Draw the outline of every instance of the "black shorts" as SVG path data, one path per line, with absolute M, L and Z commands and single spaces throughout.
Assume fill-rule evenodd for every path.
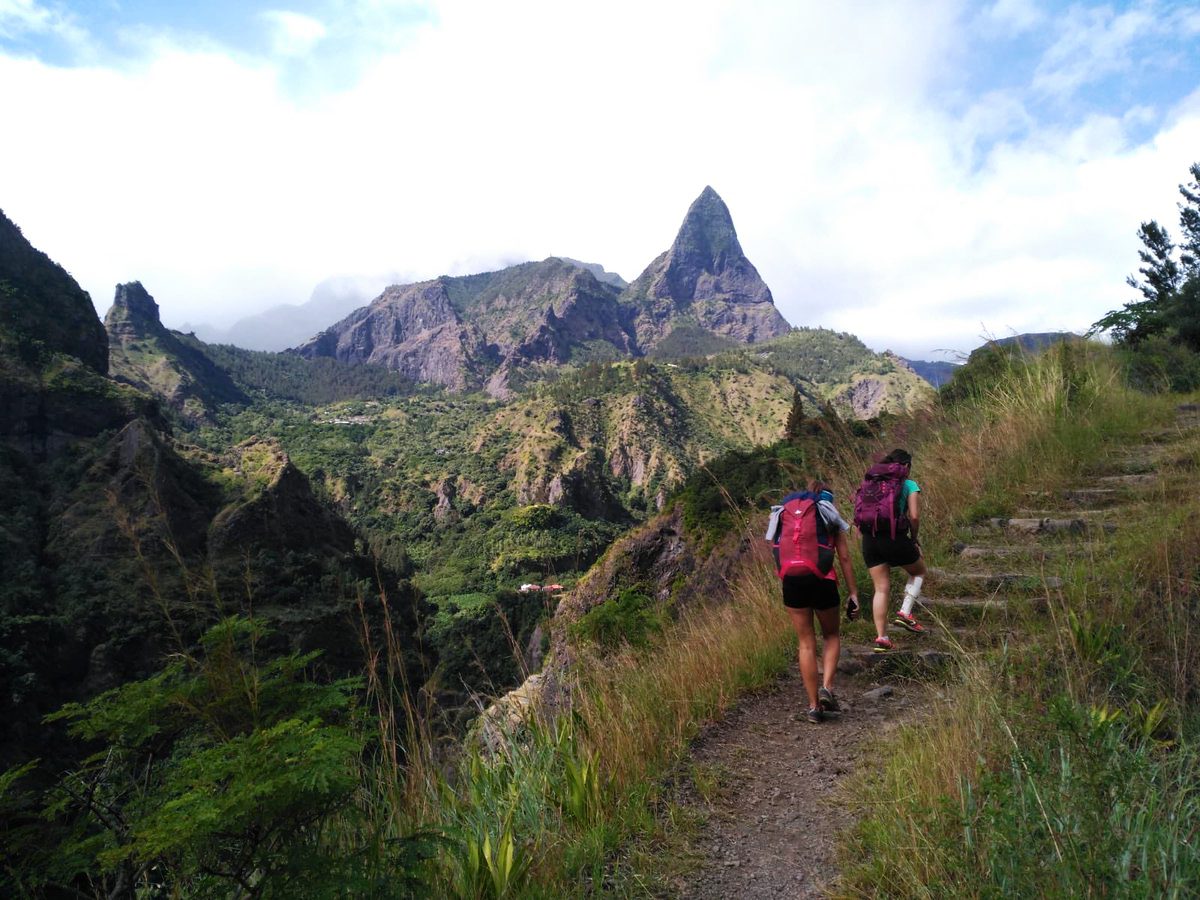
M 836 581 L 816 575 L 800 575 L 781 578 L 782 586 L 783 602 L 786 607 L 797 609 L 810 608 L 816 610 L 824 610 L 837 607 L 840 602 Z
M 869 534 L 862 534 L 862 551 L 865 564 L 869 569 L 882 564 L 897 567 L 909 565 L 918 561 L 922 555 L 910 536 L 899 536 L 894 539 L 888 536 L 873 536 Z

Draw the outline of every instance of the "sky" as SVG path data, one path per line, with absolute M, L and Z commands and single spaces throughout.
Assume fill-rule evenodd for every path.
M 599 263 L 631 280 L 671 242 L 691 201 L 710 184 L 730 209 L 742 244 L 792 325 L 832 327 L 912 358 L 953 359 L 988 338 L 1033 331 L 1081 330 L 1134 296 L 1124 279 L 1138 268 L 1138 224 L 1154 218 L 1178 235 L 1177 188 L 1200 157 L 1200 3 L 1166 0 L 1106 3 L 809 0 L 609 0 L 599 3 L 552 0 L 352 0 L 160 2 L 153 0 L 0 0 L 0 207 L 33 244 L 72 272 L 103 315 L 118 283 L 139 279 L 158 301 L 165 325 L 222 325 L 282 303 L 302 303 L 328 277 L 356 278 L 371 286 L 489 270 L 556 254 Z

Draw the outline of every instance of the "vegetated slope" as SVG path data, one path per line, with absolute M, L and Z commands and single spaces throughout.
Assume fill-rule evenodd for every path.
M 514 673 L 506 643 L 488 636 L 503 628 L 492 602 L 511 603 L 508 593 L 524 582 L 570 584 L 628 525 L 656 512 L 666 496 L 704 463 L 725 454 L 775 442 L 782 433 L 798 389 L 812 414 L 827 403 L 846 416 L 854 414 L 853 391 L 867 382 L 879 385 L 875 406 L 856 411 L 884 415 L 929 403 L 931 391 L 911 373 L 845 335 L 814 329 L 708 360 L 691 358 L 673 362 L 643 360 L 556 367 L 505 403 L 473 394 L 423 392 L 376 400 L 345 402 L 315 409 L 261 405 L 238 415 L 213 440 L 276 433 L 300 468 L 311 475 L 323 495 L 368 536 L 375 551 L 412 576 L 439 609 L 438 620 L 474 630 L 474 639 L 501 648 L 499 657 L 481 653 L 463 660 L 465 671 L 451 670 L 450 632 L 441 627 L 432 634 L 446 663 L 439 682 L 489 692 L 506 687 Z M 525 604 L 543 617 L 536 599 Z
M 797 328 L 788 334 L 756 347 L 733 352 L 730 359 L 742 358 L 752 364 L 763 365 L 789 379 L 808 398 L 822 404 L 828 402 L 843 416 L 860 419 L 915 410 L 929 404 L 933 395 L 928 386 L 901 358 L 889 352 L 877 353 L 870 350 L 855 336 L 819 328 Z
M 20 235 L 12 228 L 0 265 L 5 268 L 4 300 L 21 311 L 22 331 L 8 331 L 0 345 L 0 546 L 0 633 L 5 651 L 0 657 L 0 711 L 8 724 L 0 749 L 0 763 L 56 753 L 58 731 L 40 726 L 41 718 L 64 701 L 80 699 L 153 671 L 166 651 L 184 651 L 208 625 L 248 604 L 276 626 L 279 643 L 324 650 L 330 667 L 344 671 L 358 667 L 360 628 L 353 623 L 361 593 L 368 626 L 378 625 L 377 602 L 381 585 L 399 599 L 413 598 L 408 586 L 360 552 L 350 526 L 315 498 L 307 480 L 275 442 L 263 437 L 208 454 L 175 439 L 155 400 L 104 375 L 109 343 L 88 299 L 61 269 L 27 245 L 11 245 Z M 239 395 L 223 372 L 158 330 L 153 301 L 136 286 L 128 286 L 113 318 L 121 368 L 130 362 L 120 336 L 155 341 L 145 356 L 148 387 L 168 397 L 195 375 L 198 390 L 183 399 L 225 400 Z M 405 649 L 414 684 L 420 681 L 421 660 L 414 641 L 416 608 L 410 601 L 393 613 L 397 639 Z M 60 333 L 55 323 L 72 315 L 92 321 Z M 57 286 L 55 296 L 47 299 L 46 284 Z
M 157 303 L 138 281 L 117 286 L 113 304 L 105 318 L 104 326 L 108 335 L 110 368 L 113 378 L 162 399 L 189 421 L 209 418 L 220 403 L 244 403 L 249 401 L 227 373 L 196 348 L 180 340 L 161 324 Z
M 107 343 L 89 297 L 64 269 L 28 243 L 16 225 L 0 212 L 0 344 L 7 353 L 15 352 L 28 364 L 38 355 L 60 353 L 77 359 L 100 375 L 106 374 L 108 361 Z
M 527 716 L 539 695 L 559 712 L 568 696 L 576 730 L 571 759 L 594 760 L 601 789 L 584 818 L 535 804 L 514 814 L 529 857 L 547 862 L 531 877 L 541 889 L 571 883 L 604 859 L 607 883 L 668 892 L 682 859 L 709 854 L 728 895 L 756 892 L 759 879 L 739 881 L 741 866 L 779 890 L 778 859 L 744 856 L 789 834 L 792 844 L 812 837 L 791 830 L 806 819 L 781 806 L 793 790 L 799 803 L 810 780 L 842 775 L 854 762 L 838 739 L 814 738 L 773 788 L 745 798 L 741 771 L 757 772 L 756 754 L 806 742 L 804 721 L 756 720 L 750 734 L 720 733 L 720 741 L 738 745 L 713 765 L 671 765 L 697 725 L 743 691 L 775 683 L 778 671 L 795 665 L 793 637 L 760 539 L 758 482 L 782 492 L 807 473 L 823 475 L 844 498 L 872 455 L 902 438 L 914 452 L 926 502 L 922 543 L 941 573 L 928 579 L 923 617 L 938 634 L 898 635 L 904 652 L 881 658 L 866 647 L 874 633 L 869 621 L 844 628 L 847 664 L 880 666 L 870 678 L 934 678 L 934 727 L 891 733 L 882 709 L 904 694 L 906 681 L 889 697 L 850 696 L 844 719 L 879 719 L 876 729 L 857 729 L 855 797 L 834 800 L 838 810 L 867 810 L 870 817 L 835 863 L 847 866 L 849 894 L 923 896 L 929 893 L 1079 896 L 1128 882 L 1138 894 L 1169 884 L 1196 886 L 1196 849 L 1180 839 L 1200 822 L 1195 803 L 1195 644 L 1180 637 L 1196 629 L 1193 589 L 1183 584 L 1195 554 L 1195 434 L 1185 446 L 1166 428 L 1137 439 L 1162 406 L 1124 391 L 1107 350 L 1065 348 L 1033 361 L 1015 359 L 986 398 L 904 422 L 862 444 L 829 434 L 814 443 L 825 455 L 781 457 L 765 480 L 744 459 L 721 470 L 735 479 L 711 540 L 701 540 L 682 507 L 618 543 L 563 605 L 554 630 L 556 666 L 573 657 L 570 677 L 537 676 L 488 712 L 487 740 L 534 743 L 545 728 Z M 1128 501 L 1166 467 L 1178 478 L 1166 492 L 1154 489 L 1134 521 L 1124 506 L 1111 518 L 1094 508 L 1100 486 Z M 707 810 L 748 814 L 739 847 L 719 846 L 695 822 Z M 519 792 L 554 770 L 531 753 L 516 766 L 499 760 L 489 774 Z M 986 542 L 1010 575 L 980 570 L 955 541 Z M 742 553 L 750 563 L 710 582 L 727 592 L 697 590 L 700 571 Z M 599 827 L 638 835 L 606 854 L 590 840 Z M 703 800 L 684 810 L 673 804 L 673 785 L 692 781 Z M 469 822 L 484 823 L 501 808 L 474 794 Z M 1139 629 L 1145 601 L 1173 628 Z M 816 874 L 828 881 L 836 858 L 830 854 Z M 929 844 L 929 853 L 912 853 L 913 834 Z M 630 807 L 659 811 L 655 825 Z M 1173 525 L 1149 528 L 1141 514 Z M 870 582 L 859 567 L 860 596 Z M 1017 513 L 1025 502 L 1044 512 Z M 1181 570 L 1158 564 L 1183 559 Z
M 246 394 L 259 401 L 284 401 L 303 405 L 316 406 L 347 400 L 371 400 L 431 390 L 394 371 L 380 366 L 344 363 L 332 358 L 309 359 L 291 354 L 243 349 L 235 346 L 203 343 L 194 336 L 172 332 L 179 341 L 197 349 L 223 370 Z
M 905 358 L 904 362 L 915 372 L 936 388 L 940 387 L 952 378 L 956 370 L 961 367 L 961 363 L 952 363 L 944 361 L 937 361 L 915 360 Z

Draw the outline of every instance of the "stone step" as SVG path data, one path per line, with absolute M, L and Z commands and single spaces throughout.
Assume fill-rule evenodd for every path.
M 1027 496 L 1039 503 L 1061 502 L 1073 507 L 1084 507 L 1090 509 L 1097 509 L 1117 504 L 1125 499 L 1127 495 L 1117 487 L 1073 487 L 1056 492 L 1046 491 L 1030 491 Z
M 1116 487 L 1076 487 L 1067 489 L 1061 492 L 1061 499 L 1071 505 L 1096 509 L 1114 505 L 1124 499 L 1124 493 Z
M 851 675 L 866 671 L 875 679 L 899 677 L 922 677 L 946 670 L 955 658 L 955 654 L 944 649 L 928 648 L 911 648 L 897 643 L 897 649 L 884 653 L 875 652 L 871 644 L 843 644 L 837 669 L 839 673 Z
M 965 584 L 973 588 L 994 590 L 1002 588 L 1023 587 L 1040 590 L 1044 588 L 1055 589 L 1062 587 L 1062 580 L 1056 576 L 1045 576 L 1037 573 L 1005 572 L 992 573 L 958 572 L 936 567 L 929 567 L 929 573 L 939 586 L 949 583 Z
M 1056 509 L 1019 508 L 1014 518 L 1054 519 L 1063 516 L 1063 511 Z M 1069 513 L 1070 518 L 1081 518 L 1093 521 L 1114 513 L 1114 507 L 1106 509 L 1072 509 Z
M 1152 472 L 1142 472 L 1140 473 L 1132 473 L 1100 476 L 1095 479 L 1096 482 L 1105 486 L 1112 486 L 1128 488 L 1136 488 L 1151 487 L 1158 483 L 1158 475 Z
M 1014 518 L 996 517 L 987 520 L 984 527 L 1016 534 L 1041 535 L 1083 534 L 1089 530 L 1089 522 L 1082 518 Z
M 994 559 L 1027 558 L 1036 561 L 1054 556 L 1058 551 L 1036 545 L 1030 546 L 1013 546 L 1009 545 L 995 546 L 970 545 L 960 542 L 953 545 L 953 550 L 961 559 Z
M 929 597 L 922 596 L 917 602 L 917 606 L 935 610 L 943 608 L 952 609 L 973 609 L 994 608 L 1002 610 L 1007 608 L 1008 603 L 1007 599 L 996 597 L 980 597 L 976 596 L 956 597 L 933 596 Z
M 1137 448 L 1135 452 L 1108 458 L 1105 468 L 1110 471 L 1116 470 L 1118 475 L 1153 475 L 1164 453 L 1165 448 L 1153 448 L 1149 447 Z
M 1074 542 L 1050 546 L 1042 544 L 1010 545 L 992 545 L 970 544 L 960 542 L 953 545 L 953 550 L 962 560 L 1019 559 L 1034 563 L 1038 563 L 1048 559 L 1092 555 L 1101 546 L 1090 542 Z

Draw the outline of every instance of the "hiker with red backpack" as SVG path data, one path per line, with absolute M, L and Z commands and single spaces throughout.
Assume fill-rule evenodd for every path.
M 890 588 L 890 569 L 899 566 L 908 574 L 904 600 L 894 622 L 917 634 L 926 631 L 911 612 L 919 596 L 926 571 L 918 539 L 920 515 L 919 485 L 909 477 L 912 455 L 903 449 L 895 449 L 867 471 L 855 497 L 854 520 L 862 535 L 862 553 L 874 585 L 873 616 L 877 634 L 874 644 L 875 652 L 888 652 L 895 646 L 887 636 L 887 610 Z
M 833 687 L 840 651 L 839 614 L 840 601 L 833 562 L 836 553 L 849 593 L 847 612 L 851 619 L 858 613 L 857 590 L 846 536 L 851 527 L 833 505 L 833 494 L 825 484 L 810 480 L 807 490 L 787 495 L 780 505 L 772 507 L 766 538 L 771 544 L 778 574 L 781 578 L 783 601 L 798 636 L 798 662 L 809 703 L 806 717 L 809 722 L 820 723 L 828 713 L 839 709 Z M 823 640 L 823 684 L 818 685 L 814 615 L 820 624 Z

